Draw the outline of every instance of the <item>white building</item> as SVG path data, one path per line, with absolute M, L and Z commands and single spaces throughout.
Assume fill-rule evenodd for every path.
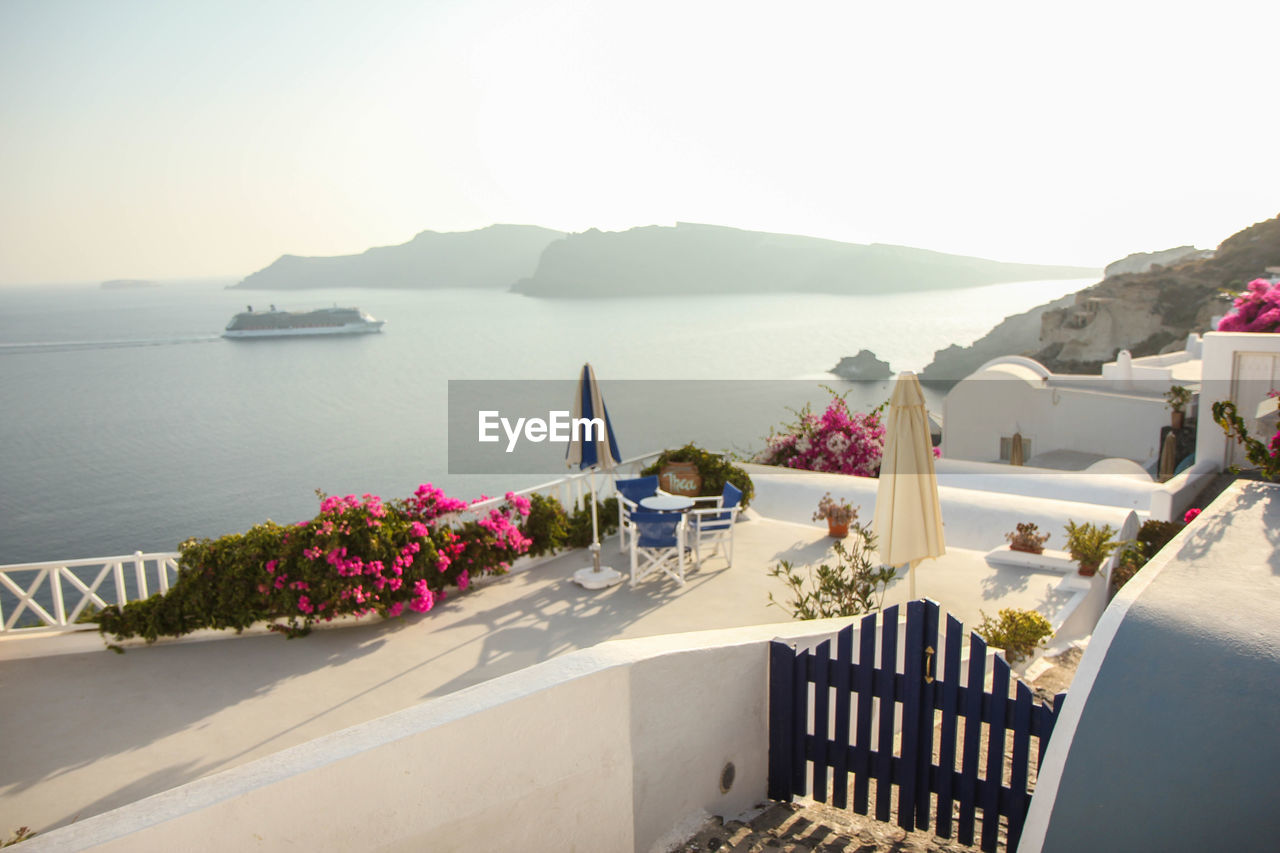
M 1033 467 L 1080 470 L 1104 459 L 1125 459 L 1153 474 L 1159 461 L 1161 429 L 1171 423 L 1165 395 L 1174 384 L 1198 390 L 1201 379 L 1202 342 L 1199 335 L 1190 335 L 1183 351 L 1135 359 L 1123 350 L 1116 361 L 1105 365 L 1101 376 L 1055 374 L 1033 359 L 1011 355 L 991 360 L 954 387 L 945 400 L 942 452 L 945 458 L 981 462 L 1009 462 L 1015 433 L 1021 436 L 1025 463 Z

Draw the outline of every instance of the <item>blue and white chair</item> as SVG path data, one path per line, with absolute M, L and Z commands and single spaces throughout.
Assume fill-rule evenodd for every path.
M 659 572 L 675 580 L 680 587 L 684 585 L 686 519 L 683 514 L 634 510 L 629 517 L 633 529 L 630 552 L 631 586 L 635 586 L 643 579 Z
M 654 496 L 660 492 L 657 474 L 651 476 L 616 480 L 615 487 L 617 492 L 619 520 L 618 526 L 622 550 L 629 549 L 628 538 L 635 539 L 630 520 L 632 513 L 640 508 L 638 503 L 644 498 Z
M 695 498 L 697 503 L 710 502 L 711 506 L 697 507 L 686 514 L 690 528 L 689 537 L 692 541 L 695 564 L 702 565 L 704 549 L 708 558 L 721 553 L 721 547 L 730 567 L 733 563 L 733 536 L 736 522 L 741 509 L 742 491 L 730 483 L 725 483 L 721 495 Z

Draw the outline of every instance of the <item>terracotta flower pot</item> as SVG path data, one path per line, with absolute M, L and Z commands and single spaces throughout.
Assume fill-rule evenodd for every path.
M 1043 554 L 1043 547 L 1035 548 L 1019 544 L 1020 543 L 1010 543 L 1010 550 L 1015 551 L 1033 554 Z
M 1181 429 L 1184 424 L 1185 413 L 1182 411 L 1173 411 L 1171 414 L 1171 425 L 1173 429 Z
M 1093 562 L 1080 562 L 1078 569 L 1078 573 L 1082 576 L 1094 576 L 1097 572 L 1100 566 L 1100 561 L 1095 561 Z
M 829 518 L 828 517 L 829 537 L 841 539 L 848 537 L 849 527 L 849 522 L 839 523 Z

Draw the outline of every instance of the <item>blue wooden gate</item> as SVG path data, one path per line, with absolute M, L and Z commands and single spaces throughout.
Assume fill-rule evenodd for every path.
M 1003 658 L 994 657 L 990 689 L 986 690 L 987 644 L 948 614 L 942 648 L 939 644 L 939 606 L 923 599 L 907 604 L 905 631 L 900 630 L 900 607 L 887 608 L 879 625 L 875 613 L 862 618 L 856 634 L 851 624 L 836 635 L 834 657 L 829 640 L 806 652 L 776 640 L 770 648 L 769 797 L 782 801 L 801 794 L 835 806 L 890 821 L 896 787 L 896 823 L 905 830 L 930 829 L 938 836 L 973 845 L 977 809 L 982 811 L 980 847 L 986 852 L 998 849 L 1000 816 L 1006 819 L 1007 849 L 1015 851 L 1030 802 L 1031 737 L 1038 740 L 1034 766 L 1038 768 L 1066 693 L 1056 695 L 1052 707 L 1035 701 L 1030 687 L 1015 678 Z M 1006 732 L 1012 732 L 1011 771 L 1005 780 Z M 962 665 L 962 641 L 968 632 L 969 657 Z M 900 749 L 895 753 L 895 735 L 900 728 Z M 871 781 L 875 781 L 874 803 L 869 802 Z

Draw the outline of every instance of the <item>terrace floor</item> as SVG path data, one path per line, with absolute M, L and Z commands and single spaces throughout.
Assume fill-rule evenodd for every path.
M 767 572 L 779 559 L 812 566 L 830 552 L 824 528 L 766 519 L 750 513 L 738 528 L 734 567 L 717 556 L 689 574 L 684 588 L 665 578 L 589 592 L 571 583 L 572 573 L 590 563 L 585 551 L 569 552 L 529 569 L 453 594 L 430 613 L 323 630 L 297 641 L 262 633 L 232 639 L 172 641 L 130 648 L 124 656 L 105 652 L 97 635 L 0 638 L 0 838 L 22 824 L 40 832 L 78 820 L 309 740 L 605 640 L 787 621 L 790 612 L 769 605 L 768 594 L 785 601 L 788 590 Z M 1063 576 L 989 566 L 980 552 L 950 549 L 947 555 L 917 568 L 917 594 L 934 599 L 969 626 L 1002 607 L 1035 608 L 1052 615 L 1064 598 L 1053 589 Z M 628 564 L 615 537 L 604 542 L 604 561 L 622 571 Z M 906 602 L 908 585 L 904 577 L 891 586 L 885 604 Z

